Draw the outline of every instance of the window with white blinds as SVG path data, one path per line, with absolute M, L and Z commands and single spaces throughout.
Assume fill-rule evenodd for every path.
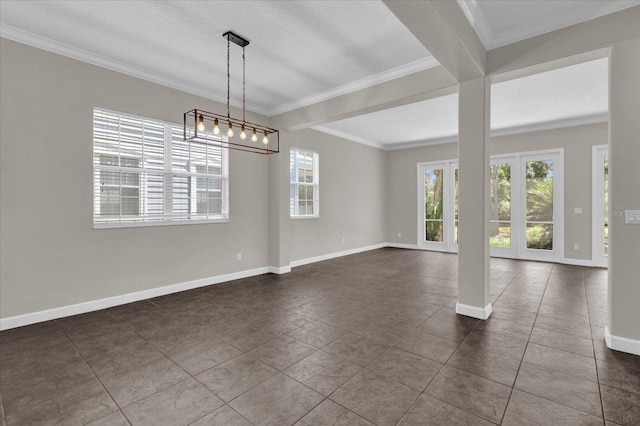
M 94 227 L 138 226 L 220 221 L 228 221 L 228 151 L 211 145 L 183 140 L 183 129 L 180 125 L 99 108 L 93 108 Z
M 290 216 L 294 218 L 311 217 L 319 217 L 319 157 L 318 153 L 311 151 L 292 148 L 290 151 Z

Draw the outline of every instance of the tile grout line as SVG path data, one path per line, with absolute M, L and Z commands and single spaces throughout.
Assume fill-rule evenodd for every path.
M 599 375 L 599 370 L 598 363 L 596 358 L 594 338 L 592 329 L 591 318 L 589 307 L 589 298 L 585 287 L 585 298 L 587 309 L 587 313 L 589 324 L 589 329 L 591 336 L 591 340 L 594 358 L 595 369 L 596 373 L 596 379 L 598 386 L 598 390 L 600 401 L 602 416 L 604 422 L 606 423 L 606 417 L 604 404 L 603 397 L 602 386 L 600 382 Z M 583 273 L 583 287 L 584 285 L 584 270 Z M 607 283 L 607 289 L 608 287 L 608 281 Z
M 63 333 L 67 338 L 76 352 L 80 357 L 85 364 L 90 370 L 96 379 L 100 384 L 104 390 L 114 403 L 118 409 L 130 426 L 132 424 L 124 412 L 119 404 L 106 387 L 102 381 L 91 366 L 86 360 L 73 341 L 69 336 L 64 328 L 58 324 Z M 89 423 L 104 417 L 107 415 L 91 420 Z M 117 318 L 113 317 L 118 321 Z M 109 415 L 114 412 L 107 414 Z
M 132 330 L 142 339 L 149 344 L 186 374 L 190 377 L 165 388 L 158 390 L 152 394 L 142 398 L 129 404 L 128 406 L 143 400 L 178 384 L 183 383 L 188 380 L 192 379 L 217 398 L 224 403 L 223 405 L 207 413 L 190 423 L 191 424 L 207 416 L 217 410 L 222 408 L 226 405 L 234 411 L 232 407 L 228 405 L 228 402 L 219 397 L 204 384 L 193 375 L 192 375 L 178 364 L 169 356 L 165 353 L 153 343 L 149 341 L 142 336 L 134 329 Z M 214 368 L 226 362 L 246 354 L 250 356 L 247 352 L 243 352 L 237 356 L 229 359 L 200 372 L 199 374 Z M 254 424 L 247 419 L 239 413 L 238 414 L 243 418 L 252 424 Z M 235 347 L 227 342 L 224 342 L 232 346 Z M 196 344 L 189 346 L 189 347 L 197 345 Z
M 516 383 L 526 354 L 531 336 L 537 320 L 539 310 L 545 295 L 549 282 L 552 273 L 555 266 L 552 265 L 551 269 L 547 278 L 542 296 L 536 312 L 536 317 L 529 333 L 525 347 L 514 380 L 513 384 L 511 387 L 508 399 L 506 404 L 505 409 L 501 417 L 499 424 L 502 424 L 503 421 L 510 403 L 511 398 L 513 394 L 513 391 L 516 387 Z
M 493 422 L 475 414 L 463 408 L 458 407 L 451 404 L 438 398 L 425 393 L 428 387 L 447 364 L 449 361 L 467 339 L 472 332 L 476 330 L 480 323 L 478 320 L 473 328 L 463 340 L 458 344 L 456 348 L 442 365 L 438 369 L 434 376 L 429 381 L 425 387 L 420 393 L 416 399 L 409 408 L 403 415 L 398 422 L 399 424 L 404 419 L 409 412 L 415 405 L 422 394 L 423 395 L 435 399 L 447 405 L 465 412 L 471 415 L 493 423 Z M 434 315 L 446 306 L 443 305 L 436 311 L 427 318 L 427 319 Z M 421 357 L 430 360 L 432 359 L 428 358 L 410 351 L 405 351 Z M 405 349 L 398 348 L 394 346 L 396 349 L 403 350 Z M 440 363 L 439 361 L 433 360 L 434 361 Z M 454 366 L 449 368 L 455 368 Z

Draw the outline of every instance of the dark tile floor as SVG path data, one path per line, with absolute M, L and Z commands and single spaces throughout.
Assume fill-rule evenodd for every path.
M 264 275 L 0 333 L 2 425 L 60 424 L 65 425 L 376 425 L 605 424 L 640 425 L 640 357 L 609 351 L 602 341 L 606 312 L 606 270 L 539 263 L 491 259 L 491 274 L 494 314 L 486 323 L 455 314 L 457 263 L 456 255 L 429 252 L 383 249 L 296 268 L 287 275 Z

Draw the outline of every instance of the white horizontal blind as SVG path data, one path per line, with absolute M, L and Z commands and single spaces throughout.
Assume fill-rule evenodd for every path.
M 228 152 L 219 147 L 184 141 L 182 127 L 174 124 L 94 107 L 93 125 L 94 131 L 94 224 L 125 224 L 129 225 L 198 220 L 228 220 Z
M 173 219 L 178 220 L 209 219 L 228 219 L 228 159 L 227 150 L 204 143 L 184 141 L 182 128 L 172 127 L 171 132 L 171 147 L 172 203 Z
M 290 217 L 317 217 L 319 214 L 319 156 L 316 152 L 297 149 L 293 148 L 290 152 Z

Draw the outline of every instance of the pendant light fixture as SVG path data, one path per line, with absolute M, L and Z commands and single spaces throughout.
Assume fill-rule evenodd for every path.
M 245 48 L 250 42 L 246 39 L 228 30 L 223 36 L 227 41 L 227 98 L 226 102 L 227 116 L 198 109 L 194 109 L 184 113 L 184 141 L 192 141 L 219 146 L 226 148 L 264 154 L 274 154 L 279 152 L 279 131 L 256 123 L 247 122 L 245 117 L 246 113 L 245 103 L 246 95 L 246 71 Z M 230 53 L 231 41 L 242 48 L 242 61 L 243 67 L 242 74 L 243 86 L 242 119 L 233 118 L 230 114 Z M 221 135 L 221 123 L 226 129 L 225 136 Z M 262 143 L 258 143 L 258 133 L 263 134 Z M 241 129 L 238 136 L 233 129 Z M 247 132 L 251 132 L 251 137 L 247 139 Z

